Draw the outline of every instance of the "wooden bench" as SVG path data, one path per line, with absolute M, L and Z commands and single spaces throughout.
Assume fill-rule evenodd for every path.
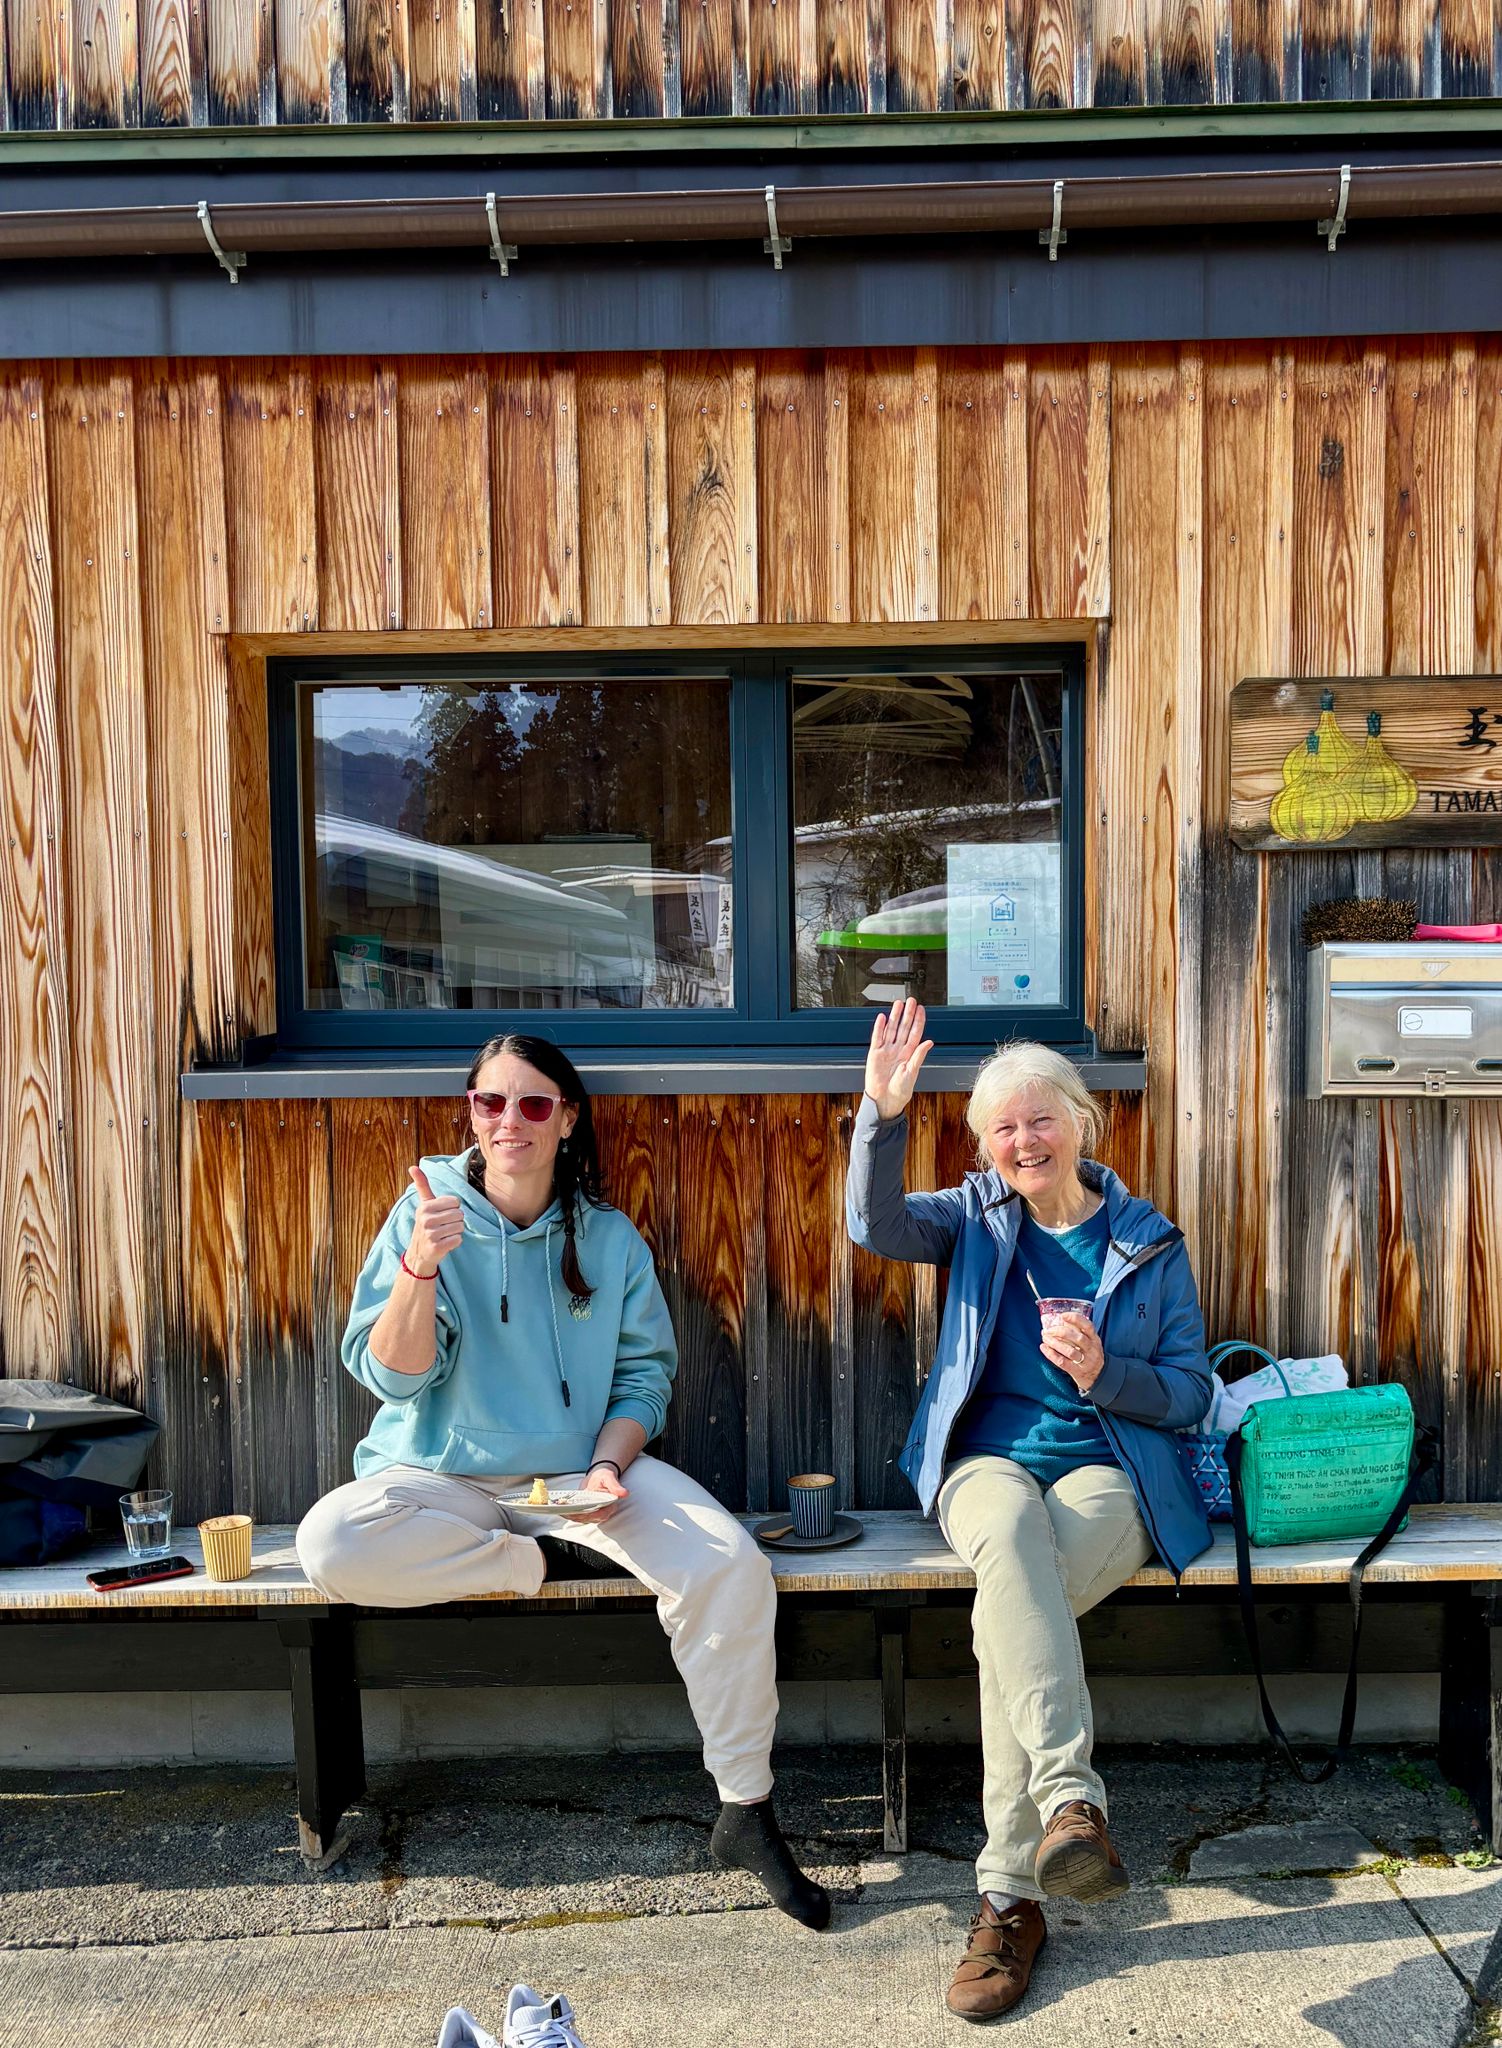
M 252 1577 L 226 1586 L 200 1575 L 103 1596 L 85 1586 L 84 1572 L 124 1555 L 109 1545 L 49 1566 L 0 1571 L 0 1615 L 9 1620 L 0 1692 L 173 1688 L 157 1630 L 127 1626 L 155 1616 L 183 1650 L 177 1686 L 287 1684 L 292 1705 L 301 1851 L 320 1864 L 340 1854 L 339 1820 L 365 1787 L 361 1686 L 610 1682 L 671 1671 L 648 1595 L 631 1577 L 549 1582 L 536 1600 L 494 1599 L 420 1610 L 357 1610 L 326 1601 L 302 1576 L 289 1527 L 258 1528 Z M 972 1670 L 966 1615 L 974 1577 L 916 1510 L 865 1513 L 865 1537 L 851 1547 L 772 1561 L 780 1596 L 779 1669 L 785 1676 L 874 1677 L 880 1681 L 885 1848 L 907 1848 L 906 1679 Z M 1493 1848 L 1502 1854 L 1502 1793 L 1497 1782 L 1502 1684 L 1502 1506 L 1417 1507 L 1409 1528 L 1367 1572 L 1366 1669 L 1441 1672 L 1441 1766 L 1471 1797 Z M 1234 1605 L 1236 1574 L 1229 1528 L 1220 1527 L 1213 1546 L 1177 1587 L 1162 1567 L 1144 1569 L 1082 1623 L 1090 1667 L 1159 1676 L 1248 1669 Z M 1358 1545 L 1329 1543 L 1253 1553 L 1269 1672 L 1343 1668 L 1348 1638 L 1346 1575 Z M 587 1610 L 592 1654 L 583 1662 L 559 1629 Z M 201 1566 L 196 1532 L 183 1532 L 174 1546 Z M 250 1614 L 272 1623 L 276 1634 L 231 1628 Z M 1188 1605 L 1199 1608 L 1194 1629 L 1164 1625 Z

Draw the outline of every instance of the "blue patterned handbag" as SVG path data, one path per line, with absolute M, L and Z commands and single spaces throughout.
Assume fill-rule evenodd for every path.
M 1226 1434 L 1201 1430 L 1179 1432 L 1180 1453 L 1187 1475 L 1204 1503 L 1210 1520 L 1231 1522 L 1233 1515 L 1230 1482 L 1225 1456 Z M 1272 1366 L 1288 1395 L 1293 1393 L 1277 1361 L 1268 1351 L 1254 1343 L 1227 1339 L 1209 1353 L 1208 1362 L 1212 1373 L 1217 1371 L 1223 1360 L 1243 1351 L 1251 1352 L 1263 1363 Z

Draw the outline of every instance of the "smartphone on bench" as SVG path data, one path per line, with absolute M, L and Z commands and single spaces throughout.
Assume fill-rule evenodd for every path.
M 96 1591 L 120 1590 L 191 1574 L 195 1568 L 188 1558 L 174 1555 L 161 1558 L 114 1566 L 86 1573 L 86 1583 Z

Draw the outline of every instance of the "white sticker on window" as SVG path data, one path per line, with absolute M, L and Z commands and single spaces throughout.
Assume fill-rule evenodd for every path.
M 1061 1001 L 1059 844 L 1038 842 L 1022 844 L 952 844 L 947 847 L 948 1004 L 1020 1007 L 1054 1006 Z

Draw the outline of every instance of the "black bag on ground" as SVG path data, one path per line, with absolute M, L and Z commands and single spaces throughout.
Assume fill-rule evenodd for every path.
M 0 1566 L 39 1564 L 61 1555 L 84 1537 L 89 1507 L 117 1515 L 119 1496 L 137 1486 L 160 1426 L 133 1408 L 75 1386 L 48 1380 L 0 1379 Z

